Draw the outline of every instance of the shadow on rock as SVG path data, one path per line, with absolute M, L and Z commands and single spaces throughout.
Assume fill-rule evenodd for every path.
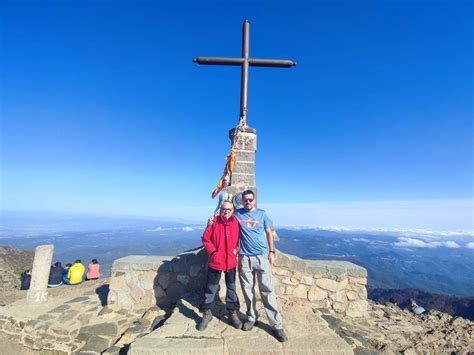
M 198 309 L 199 309 L 200 304 L 199 302 L 199 298 L 194 295 L 189 294 L 184 296 L 177 302 L 177 303 L 176 307 L 181 314 L 188 318 L 193 320 L 196 324 L 196 325 L 200 322 L 201 317 L 194 309 L 190 308 L 183 302 L 182 301 L 184 300 L 188 302 L 194 307 Z

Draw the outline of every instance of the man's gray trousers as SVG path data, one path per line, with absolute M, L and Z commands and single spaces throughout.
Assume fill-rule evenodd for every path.
M 255 281 L 257 280 L 260 292 L 261 299 L 265 309 L 266 314 L 270 324 L 273 329 L 282 329 L 282 318 L 277 306 L 276 295 L 273 288 L 271 266 L 267 255 L 259 255 L 255 256 L 239 256 L 239 276 L 244 297 L 247 309 L 247 316 L 249 321 L 256 322 L 258 314 L 256 307 L 255 286 Z

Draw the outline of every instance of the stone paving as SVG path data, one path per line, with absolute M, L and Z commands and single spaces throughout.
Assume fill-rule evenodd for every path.
M 169 354 L 309 354 L 353 354 L 351 346 L 332 330 L 328 327 L 328 323 L 321 318 L 318 311 L 314 311 L 307 303 L 288 302 L 280 303 L 284 320 L 284 327 L 289 337 L 289 341 L 285 343 L 279 343 L 271 334 L 263 309 L 259 310 L 261 322 L 249 332 L 237 330 L 228 324 L 225 307 L 221 304 L 217 305 L 214 311 L 215 316 L 206 330 L 201 332 L 196 330 L 196 325 L 200 317 L 197 305 L 200 299 L 187 298 L 179 300 L 177 306 L 170 317 L 166 321 L 163 326 L 149 334 L 135 341 L 130 347 L 129 354 L 136 355 Z
M 129 347 L 129 354 L 249 354 L 253 353 L 274 354 L 421 354 L 465 354 L 474 353 L 474 322 L 434 311 L 420 317 L 392 305 L 380 305 L 369 302 L 368 313 L 362 317 L 347 317 L 330 309 L 316 308 L 311 304 L 302 300 L 279 299 L 285 327 L 290 340 L 282 344 L 275 340 L 271 334 L 261 304 L 258 302 L 261 323 L 250 332 L 237 330 L 228 325 L 225 307 L 219 301 L 214 310 L 215 317 L 204 332 L 198 332 L 195 327 L 201 315 L 197 306 L 200 300 L 197 294 L 188 294 L 177 302 L 176 307 L 169 310 L 168 314 L 157 306 L 139 310 L 114 310 L 104 305 L 106 284 L 88 284 L 83 290 L 79 287 L 54 290 L 56 297 L 50 297 L 47 303 L 32 307 L 22 300 L 0 308 L 0 332 L 13 335 L 31 349 L 40 349 L 40 354 L 126 354 Z M 29 354 L 31 352 L 14 352 L 18 355 Z
M 114 312 L 105 305 L 106 295 L 108 285 L 101 285 L 95 290 L 89 290 L 79 295 L 69 295 L 69 297 L 55 298 L 50 298 L 46 304 L 32 306 L 28 304 L 25 299 L 20 300 L 0 309 L 0 330 L 7 334 L 18 336 L 22 344 L 32 349 L 55 350 L 67 353 L 90 354 L 99 354 L 113 346 L 117 349 L 116 354 L 124 346 L 131 342 L 140 334 L 147 334 L 155 326 L 154 322 L 162 318 L 165 312 L 157 308 L 148 310 L 122 310 L 118 312 Z M 131 329 L 135 331 L 135 336 L 131 335 Z

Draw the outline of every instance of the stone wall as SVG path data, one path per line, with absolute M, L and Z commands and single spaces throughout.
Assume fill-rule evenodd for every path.
M 198 248 L 173 257 L 145 256 L 129 256 L 116 260 L 113 265 L 108 300 L 108 305 L 114 309 L 147 308 L 157 304 L 161 306 L 174 304 L 184 293 L 202 290 L 205 286 L 207 265 L 207 255 L 203 248 Z M 304 260 L 294 256 L 278 253 L 273 270 L 273 277 L 276 294 L 280 297 L 310 302 L 319 308 L 326 308 L 355 317 L 365 314 L 367 307 L 367 273 L 366 269 L 346 261 L 330 261 Z M 224 284 L 223 277 L 220 285 Z
M 365 315 L 367 308 L 367 272 L 365 268 L 346 261 L 312 260 L 305 260 L 294 256 L 278 253 L 273 270 L 273 277 L 274 285 L 277 296 L 292 299 L 306 300 L 321 308 L 327 308 L 339 313 L 344 313 L 349 316 L 354 317 Z
M 173 304 L 182 294 L 200 289 L 204 287 L 206 280 L 207 255 L 201 247 L 181 254 L 175 257 L 167 256 L 139 256 L 133 255 L 115 260 L 112 267 L 112 274 L 108 299 L 108 305 L 114 309 L 143 308 L 148 308 L 155 305 L 164 306 Z

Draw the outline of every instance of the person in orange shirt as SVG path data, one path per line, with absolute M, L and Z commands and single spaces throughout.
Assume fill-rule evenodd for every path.
M 100 276 L 100 266 L 97 260 L 98 259 L 93 259 L 89 265 L 88 264 L 88 269 L 86 277 L 86 280 L 94 280 L 99 278 Z

